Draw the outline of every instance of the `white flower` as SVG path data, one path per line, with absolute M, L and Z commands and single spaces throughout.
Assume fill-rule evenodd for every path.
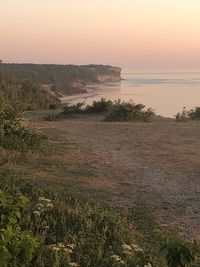
M 143 249 L 138 246 L 139 245 L 133 244 L 131 245 L 134 251 L 137 252 L 143 252 Z
M 118 255 L 112 255 L 111 258 L 118 263 L 122 264 L 123 265 L 126 263 L 121 259 L 122 258 Z
M 75 244 L 68 244 L 67 247 L 71 248 L 73 250 L 75 248 Z
M 46 199 L 43 197 L 39 197 L 38 200 L 40 201 L 44 201 Z
M 40 212 L 39 211 L 34 211 L 33 214 L 37 215 L 35 216 L 40 216 Z
M 144 267 L 152 267 L 152 264 L 150 263 L 146 263 L 148 264 L 144 265 Z
M 68 266 L 73 267 L 78 267 L 80 265 L 78 263 L 72 262 L 68 264 L 70 265 Z
M 59 243 L 56 245 L 60 248 L 65 248 L 65 245 L 63 243 Z
M 65 252 L 67 252 L 67 254 L 70 254 L 74 252 L 70 249 L 66 248 L 65 248 L 62 250 Z
M 46 202 L 50 203 L 52 201 L 50 199 L 43 197 L 39 197 L 38 200 L 42 202 Z
M 60 250 L 58 247 L 54 246 L 51 247 L 52 251 L 56 251 L 55 252 Z
M 128 251 L 132 251 L 132 247 L 129 245 L 126 244 L 122 245 L 122 247 L 123 249 Z
M 45 206 L 41 203 L 38 203 L 37 206 L 39 208 L 43 208 Z
M 46 207 L 51 208 L 53 208 L 53 204 L 49 203 L 46 205 Z

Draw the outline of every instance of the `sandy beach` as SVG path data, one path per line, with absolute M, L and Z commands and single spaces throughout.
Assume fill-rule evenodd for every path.
M 98 94 L 95 91 L 96 88 L 100 86 L 98 85 L 93 85 L 91 86 L 87 86 L 86 92 L 84 93 L 69 95 L 63 95 L 60 99 L 62 103 L 72 102 L 79 99 L 81 100 L 82 99 L 86 99 L 94 96 Z

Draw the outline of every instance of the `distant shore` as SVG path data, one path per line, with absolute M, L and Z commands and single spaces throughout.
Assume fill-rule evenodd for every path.
M 77 94 L 69 95 L 64 95 L 61 97 L 60 98 L 61 102 L 64 103 L 70 102 L 78 99 L 85 99 L 98 95 L 95 92 L 95 88 L 99 87 L 101 85 L 97 84 L 99 85 L 94 84 L 96 85 L 88 86 L 87 85 L 86 92 Z

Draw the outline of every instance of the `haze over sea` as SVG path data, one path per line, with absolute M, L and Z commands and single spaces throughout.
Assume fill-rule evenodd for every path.
M 200 72 L 159 72 L 137 72 L 130 71 L 123 71 L 122 76 L 123 80 L 121 82 L 107 83 L 96 88 L 94 96 L 87 98 L 79 98 L 72 102 L 86 101 L 87 103 L 91 103 L 92 101 L 101 99 L 103 97 L 107 99 L 114 100 L 120 99 L 125 101 L 132 100 L 136 103 L 141 103 L 148 107 L 152 107 L 156 112 L 156 114 L 168 117 L 172 117 L 178 113 L 176 112 L 181 112 L 184 106 L 188 110 L 197 106 L 199 106 L 200 96 Z

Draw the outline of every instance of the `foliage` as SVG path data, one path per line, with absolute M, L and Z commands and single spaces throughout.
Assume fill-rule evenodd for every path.
M 88 105 L 86 106 L 84 111 L 87 113 L 105 113 L 111 110 L 112 106 L 113 106 L 113 102 L 110 100 L 106 100 L 105 98 L 101 98 L 101 100 L 99 101 L 92 101 L 94 102 L 90 105 Z
M 200 107 L 195 107 L 195 108 L 190 110 L 188 114 L 189 118 L 192 120 L 200 120 Z
M 186 109 L 184 106 L 183 109 L 181 113 L 180 112 L 176 114 L 178 115 L 175 116 L 175 120 L 178 122 L 187 122 L 189 118 L 188 114 L 189 114 L 186 110 Z
M 25 108 L 30 110 L 33 109 L 45 109 L 51 107 L 52 105 L 56 106 L 56 107 L 60 105 L 60 101 L 56 96 L 56 95 L 50 92 L 52 91 L 45 88 L 37 82 L 32 80 L 23 78 L 24 77 L 20 75 L 15 78 L 9 72 L 4 73 L 4 74 L 0 72 L 0 89 L 4 94 L 4 98 L 5 98 L 7 102 L 11 103 L 20 101 L 20 103 L 24 104 Z
M 84 102 L 79 102 L 81 103 L 74 104 L 72 105 L 68 104 L 64 106 L 63 110 L 59 115 L 59 117 L 63 118 L 67 116 L 75 115 L 76 114 L 80 114 L 84 113 L 84 108 L 83 110 L 84 104 Z
M 81 114 L 104 114 L 105 116 L 105 121 L 140 121 L 149 122 L 154 113 L 151 109 L 144 110 L 145 106 L 141 104 L 136 104 L 131 101 L 127 102 L 121 102 L 120 100 L 112 102 L 111 100 L 107 100 L 103 98 L 100 99 L 102 100 L 96 101 L 92 101 L 94 102 L 90 105 L 86 105 L 86 107 L 84 102 L 82 102 L 75 104 L 67 104 L 63 109 L 63 111 L 58 114 L 49 114 L 45 119 L 50 121 L 55 120 L 56 120 L 74 115 Z
M 12 149 L 17 150 L 23 152 L 30 150 L 36 150 L 40 149 L 47 143 L 47 139 L 46 135 L 40 133 L 33 129 L 29 129 L 28 127 L 23 124 L 22 118 L 25 111 L 23 105 L 9 105 L 4 103 L 3 98 L 0 101 L 0 147 L 7 149 Z
M 167 264 L 169 256 L 173 254 L 170 249 L 174 236 L 162 232 L 157 225 L 146 217 L 141 223 L 141 216 L 133 219 L 133 215 L 129 216 L 129 211 L 122 211 L 114 209 L 99 203 L 88 200 L 71 197 L 62 192 L 56 193 L 52 191 L 52 189 L 45 186 L 46 189 L 24 180 L 11 179 L 7 175 L 0 180 L 0 187 L 3 190 L 16 191 L 16 185 L 24 195 L 29 198 L 29 205 L 23 211 L 19 224 L 24 233 L 28 231 L 33 238 L 37 240 L 38 248 L 34 249 L 33 256 L 30 266 L 46 267 L 50 266 L 67 267 L 71 266 L 90 267 L 117 267 L 121 266 L 130 267 L 136 266 L 141 267 L 161 266 L 163 267 L 179 265 L 171 265 Z M 184 242 L 177 238 L 177 243 L 172 243 L 175 248 L 177 244 L 181 244 L 181 249 L 186 251 L 193 247 L 196 249 L 197 245 Z M 190 260 L 195 262 L 195 257 Z
M 174 239 L 169 241 L 163 246 L 162 250 L 165 250 L 166 254 L 166 260 L 169 267 L 187 267 L 191 266 L 191 264 L 195 262 L 199 253 L 199 249 L 193 244 L 188 243 L 183 241 L 179 239 Z
M 20 266 L 22 267 L 26 267 L 30 266 L 30 263 L 33 257 L 34 251 L 38 245 L 37 239 L 33 237 L 30 233 L 21 230 L 20 226 L 18 224 L 21 218 L 21 212 L 25 207 L 27 203 L 27 198 L 22 195 L 18 193 L 13 195 L 4 193 L 5 192 L 0 191 L 0 252 L 0 267 L 16 267 Z
M 4 64 L 0 64 L 0 79 L 6 80 L 6 83 L 10 85 L 22 85 L 24 81 L 37 82 L 40 86 L 47 85 L 49 89 L 55 93 L 73 94 L 77 93 L 86 92 L 85 86 L 90 83 L 99 83 L 99 75 L 116 75 L 120 78 L 120 68 L 114 68 L 110 66 L 98 65 L 85 65 L 81 66 L 71 65 L 53 65 L 21 64 L 6 64 L 2 63 Z M 8 91 L 8 85 L 6 89 Z
M 123 122 L 128 121 L 142 121 L 146 122 L 150 121 L 150 119 L 154 114 L 154 112 L 150 109 L 144 110 L 145 106 L 141 104 L 136 104 L 131 101 L 127 102 L 122 102 L 119 100 L 115 102 L 114 103 L 112 107 L 112 108 L 105 118 L 105 121 L 119 121 Z

